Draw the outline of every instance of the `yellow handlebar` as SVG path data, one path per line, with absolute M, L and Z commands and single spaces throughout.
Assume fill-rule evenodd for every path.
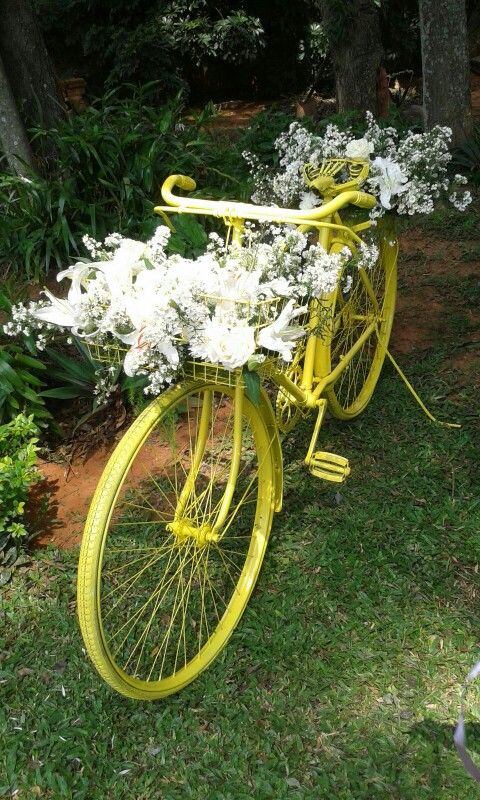
M 187 176 L 181 175 L 173 175 L 168 178 L 164 183 L 162 189 L 162 195 L 163 193 L 163 188 L 167 187 L 168 182 L 170 181 L 170 190 L 175 185 L 182 189 L 186 191 L 194 191 L 196 187 L 196 183 L 195 180 Z M 175 179 L 172 183 L 172 178 Z
M 158 206 L 154 208 L 154 212 L 161 213 L 174 207 L 178 208 L 184 213 L 203 214 L 230 219 L 249 219 L 262 221 L 269 220 L 288 223 L 304 223 L 308 221 L 316 221 L 331 216 L 349 204 L 366 209 L 372 209 L 376 204 L 375 196 L 359 191 L 342 191 L 338 196 L 318 207 L 307 211 L 270 206 L 261 206 L 242 202 L 205 200 L 197 198 L 187 198 L 174 195 L 172 190 L 176 187 L 192 192 L 196 187 L 196 183 L 192 178 L 182 175 L 171 175 L 164 182 L 161 191 L 162 196 L 167 205 L 166 207 Z

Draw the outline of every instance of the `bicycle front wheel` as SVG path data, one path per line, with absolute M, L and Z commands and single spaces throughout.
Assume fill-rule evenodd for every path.
M 244 611 L 260 570 L 272 522 L 274 475 L 272 443 L 263 414 L 245 397 L 243 403 L 241 457 L 235 487 L 219 530 L 215 528 L 220 508 L 224 511 L 234 448 L 234 388 L 192 380 L 171 389 L 153 402 L 136 420 L 116 448 L 107 465 L 92 502 L 81 547 L 78 578 L 78 614 L 86 648 L 98 672 L 115 690 L 129 697 L 150 700 L 164 697 L 183 688 L 202 672 L 224 647 Z
M 395 309 L 397 278 L 396 264 L 398 247 L 393 230 L 388 230 L 388 223 L 384 223 L 379 243 L 379 256 L 375 264 L 367 270 L 359 270 L 355 264 L 347 264 L 336 290 L 331 326 L 330 346 L 327 355 L 328 363 L 322 374 L 327 374 L 345 361 L 345 365 L 336 381 L 325 390 L 330 412 L 339 419 L 350 419 L 359 415 L 366 407 L 373 393 L 382 369 L 391 332 Z M 352 352 L 361 336 L 369 329 L 370 333 L 352 356 Z

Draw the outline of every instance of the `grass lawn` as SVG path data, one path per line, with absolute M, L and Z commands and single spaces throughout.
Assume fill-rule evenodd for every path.
M 451 800 L 480 798 L 480 789 L 463 770 L 453 748 L 452 737 L 462 680 L 480 654 L 479 572 L 480 556 L 480 497 L 478 477 L 478 394 L 470 361 L 468 375 L 451 354 L 479 352 L 470 346 L 472 315 L 478 308 L 478 277 L 467 292 L 464 280 L 452 274 L 440 287 L 451 298 L 452 314 L 444 319 L 445 333 L 434 348 L 399 358 L 427 403 L 442 417 L 463 423 L 460 431 L 434 425 L 424 418 L 390 365 L 386 367 L 374 398 L 364 415 L 350 424 L 328 421 L 320 446 L 349 457 L 353 475 L 340 487 L 311 478 L 302 465 L 310 426 L 302 424 L 285 442 L 285 499 L 283 512 L 277 516 L 260 580 L 242 620 L 223 655 L 193 684 L 177 696 L 149 705 L 123 699 L 104 686 L 85 657 L 75 617 L 75 552 L 42 551 L 4 591 L 1 618 L 0 797 L 106 800 L 278 800 L 302 798 L 350 800 Z M 480 695 L 473 688 L 469 702 L 470 747 L 480 754 Z

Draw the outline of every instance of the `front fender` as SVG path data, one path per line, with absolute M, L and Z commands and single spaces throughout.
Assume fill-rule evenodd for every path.
M 281 510 L 283 498 L 283 460 L 281 446 L 278 433 L 278 430 L 272 405 L 265 389 L 262 386 L 260 394 L 259 410 L 265 420 L 269 438 L 273 452 L 274 468 L 274 510 L 277 512 Z

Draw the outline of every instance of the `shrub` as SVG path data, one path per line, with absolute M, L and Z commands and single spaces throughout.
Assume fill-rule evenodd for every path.
M 98 361 L 93 358 L 85 344 L 81 340 L 74 337 L 72 343 L 74 350 L 73 354 L 57 349 L 46 347 L 46 356 L 49 363 L 48 372 L 49 382 L 52 387 L 41 392 L 42 397 L 67 401 L 83 399 L 88 409 L 77 419 L 72 431 L 72 436 L 82 424 L 99 412 L 103 411 L 120 396 L 128 403 L 136 401 L 137 395 L 142 393 L 147 381 L 144 376 L 129 377 L 123 372 L 121 364 L 109 365 Z
M 453 151 L 453 164 L 463 169 L 468 171 L 468 176 L 471 182 L 478 186 L 480 183 L 480 123 L 474 126 L 472 134 L 459 146 Z
M 12 569 L 18 559 L 18 541 L 28 536 L 23 517 L 30 486 L 41 478 L 36 465 L 36 457 L 37 429 L 32 418 L 21 414 L 7 424 L 0 425 L 0 586 L 10 578 Z
M 36 355 L 36 350 L 32 338 L 19 334 L 14 341 L 4 333 L 3 327 L 0 325 L 0 424 L 13 420 L 20 412 L 33 417 L 35 424 L 39 427 L 45 427 L 53 421 L 39 392 L 46 385 L 43 379 L 47 367 Z M 0 312 L 10 316 L 11 308 L 11 302 L 4 294 L 0 294 Z
M 98 239 L 113 231 L 140 239 L 149 238 L 159 221 L 152 213 L 155 202 L 159 203 L 161 183 L 170 173 L 181 172 L 199 178 L 203 194 L 217 195 L 238 193 L 238 178 L 228 173 L 244 169 L 240 157 L 226 144 L 222 145 L 206 131 L 205 126 L 211 119 L 214 108 L 208 107 L 194 118 L 182 119 L 183 101 L 180 95 L 161 108 L 150 105 L 158 84 L 153 83 L 140 88 L 129 87 L 129 97 L 121 97 L 119 91 L 112 91 L 96 102 L 83 114 L 71 117 L 53 130 L 34 129 L 34 139 L 46 144 L 57 153 L 55 162 L 48 164 L 48 179 L 31 175 L 31 179 L 5 175 L 0 176 L 0 236 L 2 243 L 0 261 L 13 271 L 38 280 L 55 263 L 59 268 L 81 253 L 81 237 L 87 233 Z

